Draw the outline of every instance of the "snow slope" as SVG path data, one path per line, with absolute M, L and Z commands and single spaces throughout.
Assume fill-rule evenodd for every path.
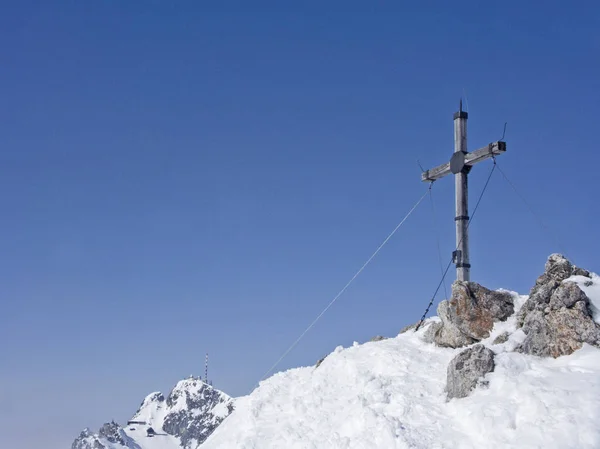
M 516 448 L 573 449 L 600 448 L 600 350 L 587 345 L 574 354 L 556 359 L 542 359 L 510 351 L 525 337 L 522 331 L 516 331 L 515 316 L 503 323 L 497 323 L 491 336 L 482 342 L 496 353 L 494 372 L 487 375 L 488 387 L 478 387 L 468 398 L 446 401 L 445 390 L 447 364 L 460 350 L 441 348 L 422 342 L 423 330 L 402 334 L 395 338 L 346 348 L 339 347 L 317 367 L 305 367 L 279 373 L 266 380 L 250 395 L 236 400 L 236 409 L 202 445 L 201 449 L 434 449 Z M 593 285 L 582 286 L 596 307 L 600 311 L 600 278 L 593 276 Z M 492 345 L 493 338 L 507 330 L 512 332 L 510 339 L 502 345 Z M 527 297 L 515 295 L 516 309 L 520 308 Z

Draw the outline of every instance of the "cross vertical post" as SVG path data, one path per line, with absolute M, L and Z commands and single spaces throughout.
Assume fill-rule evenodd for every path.
M 493 142 L 475 151 L 467 152 L 467 125 L 468 113 L 462 110 L 462 100 L 461 99 L 458 113 L 454 113 L 454 152 L 449 162 L 433 168 L 422 173 L 421 180 L 425 182 L 433 182 L 450 174 L 455 174 L 455 215 L 456 237 L 456 249 L 453 253 L 453 261 L 456 266 L 458 281 L 470 281 L 470 264 L 468 228 L 470 219 L 468 209 L 468 174 L 475 164 L 502 154 L 506 151 L 506 142 L 502 141 Z
M 453 256 L 457 271 L 457 280 L 464 281 L 470 281 L 470 269 L 468 229 L 469 216 L 468 213 L 468 176 L 471 166 L 465 165 L 455 175 L 455 207 L 456 213 L 455 217 L 456 231 L 456 250 Z M 455 154 L 454 159 L 464 160 L 464 157 L 467 153 L 467 125 L 468 113 L 462 110 L 462 99 L 458 112 L 454 113 L 454 128 Z

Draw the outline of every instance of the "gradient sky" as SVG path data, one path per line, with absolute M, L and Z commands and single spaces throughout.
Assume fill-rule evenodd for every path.
M 462 94 L 469 113 L 469 150 L 499 139 L 506 121 L 508 150 L 497 162 L 552 230 L 545 233 L 497 171 L 471 229 L 473 279 L 487 286 L 528 292 L 551 252 L 563 251 L 581 266 L 598 272 L 598 198 L 600 74 L 600 7 L 597 2 L 409 2 L 363 2 L 26 1 L 1 1 L 0 29 L 0 447 L 8 449 L 65 449 L 83 427 L 128 418 L 148 392 L 168 389 L 186 375 L 203 373 L 204 353 L 210 352 L 213 384 L 231 395 L 244 395 L 359 268 L 425 190 L 416 160 L 429 167 L 448 161 L 453 149 L 452 115 Z M 279 367 L 309 365 L 335 348 L 378 335 L 392 335 L 421 316 L 440 276 L 431 204 L 425 201 L 361 276 Z M 433 188 L 443 258 L 446 262 L 454 246 L 453 181 L 447 178 Z M 493 163 L 479 164 L 471 174 L 471 208 Z

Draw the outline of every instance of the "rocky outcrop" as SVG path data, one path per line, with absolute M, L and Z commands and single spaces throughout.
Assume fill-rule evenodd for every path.
M 494 353 L 489 349 L 480 344 L 477 344 L 459 353 L 450 363 L 447 369 L 447 381 L 446 390 L 448 399 L 457 398 L 464 398 L 472 391 L 486 374 L 493 371 L 495 366 L 494 361 Z
M 89 428 L 85 428 L 80 434 L 73 442 L 70 449 L 103 449 L 104 447 L 94 436 L 92 432 L 91 432 Z
M 105 423 L 100 429 L 97 434 L 92 433 L 88 428 L 84 429 L 72 444 L 71 449 L 106 449 L 113 448 L 140 449 L 140 446 L 125 434 L 120 426 L 112 420 L 110 423 Z
M 161 428 L 168 434 L 179 437 L 183 448 L 190 449 L 203 442 L 215 429 L 233 410 L 233 405 L 228 397 L 200 380 L 191 379 L 181 382 L 173 390 L 166 400 L 167 407 L 173 411 L 167 414 Z M 219 413 L 215 413 L 215 408 L 219 406 L 224 409 Z
M 545 304 L 549 304 L 550 297 L 563 281 L 574 275 L 580 275 L 586 277 L 591 277 L 589 272 L 574 265 L 563 256 L 559 254 L 552 254 L 548 259 L 545 265 L 545 269 L 543 274 L 539 276 L 530 292 L 529 298 L 520 310 L 517 322 L 519 327 L 523 325 L 526 315 L 535 310 L 545 310 Z
M 452 295 L 450 300 L 442 301 L 439 305 L 437 311 L 442 323 L 434 323 L 426 330 L 425 339 L 434 342 L 440 346 L 456 348 L 472 344 L 488 337 L 495 321 L 504 321 L 514 313 L 514 304 L 512 295 L 507 292 L 492 291 L 474 282 L 468 282 L 456 281 L 452 286 Z
M 576 283 L 564 281 L 573 275 L 590 276 L 589 272 L 575 266 L 562 256 L 557 254 L 552 254 L 546 263 L 545 271 L 537 280 L 531 291 L 529 298 L 523 306 L 518 317 L 518 326 L 521 327 L 526 336 L 525 340 L 515 349 L 519 352 L 545 357 L 557 357 L 570 354 L 581 347 L 584 342 L 600 347 L 600 325 L 594 322 L 590 308 L 590 303 L 589 299 Z
M 120 426 L 116 422 L 112 421 L 109 423 L 105 423 L 100 429 L 98 433 L 100 437 L 105 438 L 109 442 L 115 444 L 120 444 L 124 446 L 127 445 L 121 431 Z

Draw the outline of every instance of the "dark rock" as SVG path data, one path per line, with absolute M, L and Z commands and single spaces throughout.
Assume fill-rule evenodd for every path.
M 185 397 L 185 408 L 180 410 L 171 412 L 166 415 L 162 428 L 166 433 L 179 438 L 184 449 L 191 449 L 193 444 L 202 444 L 208 437 L 225 418 L 211 413 L 215 406 L 223 403 L 227 403 L 229 413 L 233 412 L 233 406 L 227 397 L 217 390 L 199 380 L 193 378 L 180 383 L 165 400 L 170 409 Z
M 512 295 L 507 292 L 492 291 L 474 282 L 468 282 L 456 281 L 452 286 L 452 295 L 450 300 L 442 301 L 439 305 L 437 311 L 442 323 L 429 329 L 426 333 L 425 339 L 432 339 L 439 346 L 456 348 L 469 345 L 488 337 L 495 321 L 504 321 L 514 313 L 514 304 Z
M 561 255 L 553 254 L 549 258 L 546 264 L 544 273 L 539 277 L 519 315 L 517 323 L 526 335 L 525 340 L 515 350 L 519 352 L 545 357 L 557 357 L 570 354 L 581 347 L 585 342 L 600 347 L 600 325 L 594 322 L 590 308 L 589 299 L 576 283 L 564 281 L 573 275 L 579 275 L 589 277 L 589 272 L 573 265 Z
M 111 443 L 117 443 L 125 446 L 125 442 L 121 435 L 120 428 L 118 424 L 113 421 L 109 423 L 105 423 L 100 429 L 98 433 L 100 437 L 104 438 Z
M 494 340 L 492 344 L 495 345 L 502 344 L 508 341 L 508 340 L 510 336 L 509 332 L 503 332 L 503 333 L 497 336 Z
M 482 377 L 486 374 L 493 371 L 495 366 L 494 361 L 494 353 L 489 349 L 480 344 L 477 344 L 459 353 L 450 363 L 447 370 L 447 381 L 446 390 L 448 399 L 457 398 L 465 398 L 475 388 Z

